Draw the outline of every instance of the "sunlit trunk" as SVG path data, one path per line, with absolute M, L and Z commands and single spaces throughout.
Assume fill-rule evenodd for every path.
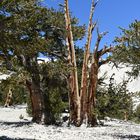
M 108 32 L 105 32 L 101 34 L 100 35 L 97 29 L 97 39 L 92 58 L 90 72 L 89 74 L 88 64 L 90 53 L 90 48 L 93 30 L 95 29 L 96 23 L 97 22 L 93 23 L 92 19 L 94 12 L 94 10 L 96 6 L 98 1 L 94 3 L 94 0 L 92 0 L 89 23 L 88 30 L 87 40 L 85 48 L 83 64 L 82 70 L 81 85 L 80 92 L 78 86 L 77 68 L 75 54 L 75 50 L 73 41 L 73 37 L 70 19 L 69 9 L 68 4 L 68 0 L 65 0 L 65 17 L 67 34 L 66 38 L 66 42 L 68 53 L 68 65 L 70 69 L 69 78 L 68 76 L 69 86 L 70 91 L 69 94 L 70 116 L 70 123 L 74 123 L 76 126 L 80 126 L 83 122 L 84 120 L 91 126 L 95 126 L 96 122 L 95 107 L 95 95 L 97 87 L 98 77 L 98 70 L 101 65 L 106 63 L 111 59 L 104 60 L 99 63 L 99 59 L 106 53 L 112 51 L 112 47 L 108 48 L 106 46 L 98 52 L 99 46 L 99 44 L 102 38 Z M 88 73 L 89 75 L 89 80 L 88 77 Z
M 128 121 L 128 112 L 126 110 L 124 113 L 124 120 L 127 121 Z
M 9 107 L 12 103 L 12 96 L 13 94 L 11 88 L 10 88 L 7 94 L 6 100 L 4 106 L 5 107 Z
M 90 48 L 92 36 L 92 32 L 94 29 L 96 25 L 96 23 L 93 24 L 92 17 L 93 19 L 94 10 L 95 6 L 94 4 L 94 0 L 92 0 L 92 2 L 89 21 L 88 31 L 87 40 L 85 48 L 84 57 L 82 70 L 81 85 L 80 93 L 81 101 L 81 122 L 83 122 L 83 120 L 87 120 L 87 95 L 88 97 L 87 92 L 87 88 L 88 84 L 87 80 L 88 72 L 88 64 L 90 53 Z
M 80 103 L 79 90 L 78 83 L 77 68 L 75 52 L 74 44 L 73 40 L 73 36 L 72 31 L 69 11 L 68 0 L 65 0 L 65 18 L 67 34 L 66 38 L 66 42 L 68 53 L 68 63 L 70 70 L 70 74 L 68 78 L 69 80 L 69 86 L 70 90 L 69 94 L 70 110 L 70 123 L 72 123 L 77 126 L 81 125 L 80 124 L 80 108 L 81 110 Z

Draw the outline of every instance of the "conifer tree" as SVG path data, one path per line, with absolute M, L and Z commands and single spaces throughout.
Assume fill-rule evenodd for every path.
M 116 63 L 122 63 L 129 67 L 132 67 L 132 71 L 128 73 L 131 75 L 129 76 L 134 76 L 135 78 L 139 75 L 140 67 L 140 62 L 139 64 L 140 58 L 140 21 L 137 21 L 136 19 L 136 21 L 130 24 L 128 28 L 129 29 L 125 29 L 121 28 L 122 33 L 121 37 L 116 37 L 115 42 L 116 42 L 118 47 L 116 49 L 115 53 L 113 54 L 114 58 L 114 61 L 116 61 Z
M 15 73 L 19 72 L 23 73 L 23 84 L 25 84 L 29 91 L 30 95 L 32 110 L 33 122 L 42 123 L 47 123 L 47 124 L 51 123 L 49 119 L 49 115 L 46 110 L 46 107 L 44 101 L 44 89 L 42 89 L 42 78 L 40 74 L 39 64 L 37 60 L 40 54 L 42 54 L 52 59 L 61 59 L 65 60 L 66 52 L 64 43 L 65 37 L 64 15 L 63 11 L 58 11 L 44 7 L 41 7 L 38 1 L 30 0 L 32 1 L 24 0 L 17 0 L 19 1 L 14 0 L 12 1 L 4 0 L 0 2 L 0 19 L 1 17 L 0 26 L 0 54 L 2 62 L 2 66 L 6 68 L 6 69 Z M 74 33 L 74 40 L 82 38 L 84 34 L 84 26 L 78 26 L 76 18 L 72 18 L 73 29 Z
M 79 126 L 84 122 L 82 121 L 87 120 L 88 125 L 93 126 L 97 125 L 96 124 L 96 118 L 94 113 L 95 105 L 95 95 L 97 86 L 98 78 L 98 71 L 101 65 L 102 65 L 110 61 L 110 57 L 105 60 L 101 60 L 101 58 L 105 53 L 114 51 L 112 47 L 103 47 L 103 49 L 99 50 L 99 48 L 100 42 L 104 35 L 106 35 L 106 32 L 100 34 L 97 30 L 97 39 L 92 56 L 91 64 L 90 73 L 88 73 L 88 64 L 90 56 L 90 49 L 92 37 L 92 34 L 95 28 L 96 24 L 96 21 L 94 24 L 92 20 L 95 8 L 97 4 L 98 3 L 93 0 L 92 1 L 90 15 L 89 22 L 87 40 L 85 47 L 83 63 L 82 72 L 81 82 L 81 86 L 79 89 L 78 84 L 77 67 L 75 55 L 75 50 L 73 40 L 73 33 L 71 27 L 71 20 L 69 12 L 68 0 L 65 0 L 65 8 L 64 6 L 65 12 L 65 18 L 67 34 L 66 41 L 68 53 L 68 60 L 69 64 L 72 68 L 70 72 L 70 74 L 68 78 L 69 79 L 70 95 L 70 121 L 75 124 L 74 125 Z M 88 77 L 89 75 L 89 79 L 88 81 Z

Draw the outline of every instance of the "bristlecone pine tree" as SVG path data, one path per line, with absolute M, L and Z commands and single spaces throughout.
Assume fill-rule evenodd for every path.
M 116 36 L 115 42 L 117 43 L 118 47 L 116 49 L 115 53 L 113 54 L 113 58 L 116 63 L 122 63 L 127 66 L 129 67 L 130 65 L 132 68 L 132 72 L 129 73 L 131 77 L 132 76 L 137 77 L 140 73 L 140 42 L 140 21 L 135 20 L 134 22 L 130 24 L 128 29 L 125 29 L 121 28 L 121 36 L 117 37 Z
M 42 79 L 44 79 L 41 74 L 40 66 L 38 63 L 38 58 L 40 54 L 54 59 L 59 59 L 63 57 L 64 60 L 65 54 L 65 49 L 64 45 L 65 35 L 65 24 L 64 13 L 61 11 L 57 11 L 39 5 L 40 0 L 11 0 L 13 1 L 4 0 L 2 1 L 0 1 L 0 58 L 2 66 L 14 73 L 18 73 L 21 72 L 25 77 L 23 82 L 28 89 L 30 95 L 31 101 L 33 122 L 47 124 L 52 124 L 50 115 L 47 111 L 46 103 L 44 101 L 46 93 L 42 85 L 43 84 Z M 76 18 L 72 18 L 74 38 L 75 41 L 83 37 L 84 33 L 84 26 L 78 26 Z M 28 75 L 26 78 L 26 74 L 23 74 L 23 70 Z
M 71 25 L 71 20 L 69 11 L 68 0 L 65 0 L 65 7 L 64 5 L 66 26 L 67 33 L 66 42 L 68 54 L 67 61 L 68 59 L 68 65 L 71 69 L 69 75 L 68 80 L 69 78 L 69 87 L 70 91 L 69 95 L 70 109 L 70 123 L 75 125 L 76 126 L 80 126 L 83 122 L 84 120 L 90 126 L 95 126 L 96 124 L 95 108 L 95 95 L 97 86 L 98 78 L 98 71 L 101 65 L 102 65 L 110 61 L 110 58 L 105 59 L 107 60 L 102 60 L 101 57 L 108 52 L 112 52 L 113 51 L 113 47 L 109 47 L 109 48 L 105 46 L 103 49 L 99 50 L 99 46 L 100 42 L 103 37 L 107 32 L 100 34 L 98 30 L 97 33 L 97 40 L 92 54 L 91 65 L 90 69 L 89 71 L 88 64 L 88 63 L 90 59 L 90 50 L 92 35 L 96 25 L 96 21 L 94 24 L 92 20 L 95 8 L 97 4 L 98 3 L 93 1 L 95 0 L 92 0 L 89 23 L 88 30 L 87 41 L 85 47 L 83 64 L 82 71 L 81 83 L 81 87 L 79 89 L 78 82 L 77 69 L 74 44 L 73 37 L 73 35 Z

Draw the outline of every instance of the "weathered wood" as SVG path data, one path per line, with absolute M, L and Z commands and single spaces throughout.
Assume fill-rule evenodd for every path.
M 65 0 L 65 17 L 67 34 L 66 41 L 67 48 L 68 54 L 67 61 L 68 59 L 68 66 L 70 67 L 70 71 L 68 80 L 70 91 L 69 95 L 70 115 L 70 123 L 74 123 L 76 126 L 80 126 L 85 119 L 90 126 L 95 126 L 96 124 L 95 106 L 95 95 L 97 87 L 98 79 L 98 70 L 101 65 L 106 63 L 111 60 L 108 59 L 103 61 L 100 61 L 101 58 L 105 53 L 113 51 L 112 50 L 111 46 L 110 48 L 105 47 L 99 51 L 99 47 L 101 39 L 108 33 L 106 32 L 102 32 L 104 33 L 100 34 L 98 28 L 97 31 L 97 40 L 95 45 L 91 63 L 90 73 L 88 73 L 88 65 L 90 53 L 90 49 L 92 37 L 92 33 L 95 28 L 96 24 L 92 22 L 94 11 L 98 1 L 94 2 L 94 0 L 92 0 L 89 22 L 87 39 L 85 47 L 84 57 L 82 71 L 81 83 L 80 94 L 79 91 L 78 85 L 77 68 L 75 54 L 75 50 L 73 41 L 73 37 L 70 19 L 68 3 L 68 0 Z M 88 78 L 87 76 L 89 76 L 89 80 Z
M 85 118 L 86 121 L 87 103 L 87 86 L 88 86 L 87 82 L 88 68 L 88 64 L 90 53 L 90 48 L 92 37 L 92 33 L 96 25 L 96 23 L 93 24 L 93 16 L 95 7 L 94 0 L 92 0 L 92 2 L 90 14 L 89 21 L 88 32 L 87 39 L 85 47 L 84 57 L 82 71 L 81 86 L 80 92 L 81 104 L 81 120 L 82 122 Z
M 44 101 L 43 94 L 41 92 L 39 87 L 37 87 L 39 86 L 35 84 L 33 80 L 32 82 L 27 80 L 26 81 L 26 85 L 29 91 L 30 95 L 32 110 L 32 117 L 33 117 L 32 121 L 38 123 L 43 124 L 47 123 L 46 121 L 47 119 L 45 115 L 45 110 Z
M 35 58 L 30 58 L 26 60 L 27 69 L 31 69 L 29 70 L 31 74 L 30 79 L 31 80 L 27 80 L 26 78 L 26 85 L 29 91 L 30 95 L 31 102 L 32 108 L 32 114 L 33 118 L 32 121 L 38 123 L 43 124 L 47 124 L 48 122 L 47 123 L 48 119 L 47 116 L 45 112 L 45 108 L 44 97 L 43 93 L 41 89 L 40 82 L 40 77 L 38 68 L 37 59 Z
M 69 82 L 70 86 L 69 85 L 70 89 L 70 115 L 71 113 L 70 117 L 70 121 L 73 123 L 78 126 L 80 123 L 80 103 L 79 90 L 78 83 L 77 68 L 75 52 L 74 44 L 73 40 L 73 36 L 72 31 L 69 11 L 68 0 L 65 0 L 65 17 L 66 27 L 67 33 L 66 42 L 68 53 L 68 60 L 70 68 Z
M 113 47 L 108 48 L 108 47 L 105 46 L 103 49 L 99 50 L 98 51 L 100 43 L 100 42 L 103 37 L 104 36 L 108 33 L 106 32 L 105 32 L 101 34 L 99 32 L 97 28 L 97 38 L 94 50 L 92 57 L 91 66 L 91 68 L 89 76 L 89 80 L 88 95 L 87 112 L 88 120 L 88 124 L 91 126 L 95 126 L 97 123 L 95 112 L 96 98 L 96 92 L 98 81 L 98 71 L 100 66 L 104 64 L 105 64 L 111 60 L 110 58 L 106 58 L 105 60 L 101 60 L 101 58 L 104 54 L 108 52 L 112 52 L 113 51 Z
M 6 100 L 4 106 L 5 107 L 9 107 L 12 103 L 12 99 L 13 93 L 11 88 L 9 88 L 9 90 L 7 94 Z

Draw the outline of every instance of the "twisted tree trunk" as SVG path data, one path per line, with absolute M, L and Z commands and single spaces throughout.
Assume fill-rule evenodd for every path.
M 26 85 L 29 91 L 30 95 L 32 110 L 32 117 L 33 117 L 32 121 L 38 123 L 44 124 L 47 123 L 47 117 L 45 111 L 45 109 L 44 96 L 40 86 L 40 79 L 37 61 L 36 58 L 34 58 L 30 59 L 32 58 L 28 59 L 28 63 L 25 64 L 29 64 L 27 66 L 27 68 L 31 70 L 29 70 L 31 75 L 30 80 L 26 80 Z
M 30 94 L 31 103 L 32 109 L 32 117 L 33 117 L 32 121 L 38 123 L 44 124 L 46 123 L 45 112 L 44 100 L 42 92 L 41 92 L 39 87 L 34 81 L 30 82 L 31 81 L 26 81 L 26 84 L 29 90 Z

